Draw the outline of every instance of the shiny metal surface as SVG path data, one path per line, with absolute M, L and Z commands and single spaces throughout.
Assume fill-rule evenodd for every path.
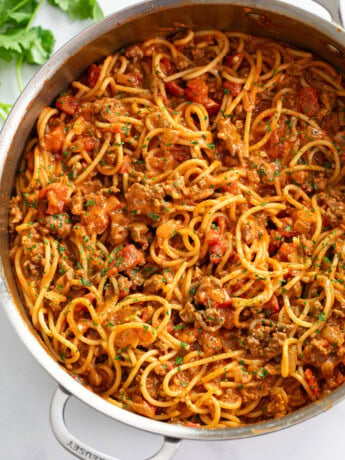
M 94 460 L 120 460 L 117 458 L 104 454 L 80 441 L 70 433 L 66 425 L 64 416 L 66 405 L 71 396 L 67 391 L 60 387 L 58 387 L 52 399 L 50 410 L 50 420 L 52 429 L 57 439 L 64 448 L 72 454 L 80 459 L 91 458 Z M 174 456 L 179 446 L 180 440 L 176 438 L 171 438 L 165 437 L 162 445 L 158 452 L 148 458 L 147 460 L 169 460 Z
M 341 10 L 340 0 L 313 0 L 317 3 L 322 6 L 328 11 L 331 16 L 333 22 L 338 25 L 343 25 L 344 23 Z
M 18 99 L 0 135 L 0 194 L 2 206 L 0 206 L 0 251 L 1 263 L 0 286 L 0 303 L 23 342 L 46 371 L 67 391 L 102 413 L 134 427 L 173 438 L 184 438 L 204 440 L 236 439 L 267 433 L 285 428 L 317 415 L 345 397 L 345 386 L 339 388 L 323 399 L 280 419 L 264 422 L 254 425 L 228 429 L 207 430 L 174 425 L 149 419 L 116 407 L 90 391 L 73 378 L 52 359 L 28 321 L 14 281 L 8 253 L 7 205 L 12 189 L 17 165 L 26 141 L 42 108 L 53 100 L 56 95 L 75 79 L 93 62 L 126 45 L 159 34 L 167 33 L 174 29 L 174 24 L 184 24 L 199 28 L 234 29 L 285 41 L 311 51 L 345 71 L 345 32 L 339 26 L 326 21 L 306 11 L 275 0 L 154 0 L 128 8 L 108 17 L 84 31 L 59 50 L 35 76 Z M 339 3 L 335 0 L 317 0 L 332 13 L 334 22 L 340 22 Z
M 330 14 L 333 22 L 337 25 L 343 25 L 344 21 L 343 22 L 342 15 L 340 1 L 338 0 L 313 0 L 317 3 L 324 7 Z

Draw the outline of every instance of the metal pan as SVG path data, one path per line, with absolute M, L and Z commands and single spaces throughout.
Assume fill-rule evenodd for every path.
M 18 294 L 11 267 L 8 248 L 8 202 L 12 191 L 17 165 L 26 141 L 34 126 L 40 111 L 48 104 L 92 63 L 122 47 L 171 30 L 175 23 L 184 24 L 203 29 L 210 28 L 238 30 L 287 42 L 301 48 L 308 49 L 345 72 L 345 32 L 342 28 L 339 0 L 315 0 L 330 12 L 333 22 L 329 22 L 304 10 L 276 0 L 153 0 L 123 10 L 108 17 L 79 34 L 56 53 L 33 78 L 16 102 L 0 135 L 0 196 L 2 205 L 0 209 L 0 256 L 1 260 L 0 287 L 0 305 L 4 309 L 21 339 L 40 364 L 59 384 L 53 397 L 51 407 L 51 426 L 58 440 L 66 449 L 80 459 L 109 460 L 115 459 L 93 449 L 75 438 L 68 430 L 64 422 L 64 409 L 69 398 L 73 395 L 105 415 L 136 428 L 164 436 L 164 442 L 160 450 L 151 459 L 168 459 L 172 457 L 181 439 L 207 440 L 228 440 L 250 437 L 283 429 L 306 420 L 324 411 L 345 397 L 345 385 L 339 388 L 321 400 L 281 418 L 238 428 L 209 430 L 170 424 L 149 419 L 115 406 L 93 393 L 65 371 L 49 354 L 28 320 L 26 313 Z

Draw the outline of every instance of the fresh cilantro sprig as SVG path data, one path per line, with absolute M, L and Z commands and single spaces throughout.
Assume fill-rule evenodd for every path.
M 0 60 L 7 62 L 16 59 L 16 74 L 19 91 L 22 91 L 21 70 L 24 62 L 35 65 L 42 65 L 50 56 L 53 50 L 55 42 L 54 36 L 51 30 L 32 25 L 37 13 L 46 0 L 0 0 Z M 97 20 L 103 17 L 103 13 L 96 0 L 48 0 L 48 3 L 66 12 L 72 20 L 89 18 Z M 7 103 L 0 102 L 0 117 L 5 119 L 12 105 Z
M 69 15 L 72 20 L 80 19 L 81 20 L 90 18 L 94 20 L 98 20 L 103 17 L 103 13 L 101 9 L 96 0 L 47 0 L 50 4 L 59 8 L 64 11 Z

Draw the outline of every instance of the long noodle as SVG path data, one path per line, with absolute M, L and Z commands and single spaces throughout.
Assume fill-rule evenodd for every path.
M 206 428 L 231 427 L 285 415 L 331 391 L 345 381 L 345 186 L 344 181 L 345 107 L 343 78 L 333 67 L 308 53 L 265 39 L 234 32 L 181 30 L 169 37 L 157 37 L 130 47 L 91 66 L 86 74 L 55 100 L 55 107 L 45 107 L 37 122 L 37 137 L 30 140 L 24 152 L 10 206 L 11 256 L 19 290 L 33 324 L 50 353 L 73 375 L 106 400 L 118 406 L 158 420 Z

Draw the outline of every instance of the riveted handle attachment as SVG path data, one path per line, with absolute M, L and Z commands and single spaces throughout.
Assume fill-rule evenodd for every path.
M 93 458 L 93 460 L 119 460 L 118 458 L 104 454 L 80 441 L 70 433 L 66 425 L 64 416 L 66 405 L 71 396 L 71 394 L 61 387 L 58 387 L 52 399 L 50 410 L 50 420 L 52 429 L 55 436 L 61 445 L 73 455 L 82 460 Z M 159 451 L 146 460 L 168 460 L 172 459 L 179 445 L 180 440 L 178 439 L 165 437 L 162 445 Z

